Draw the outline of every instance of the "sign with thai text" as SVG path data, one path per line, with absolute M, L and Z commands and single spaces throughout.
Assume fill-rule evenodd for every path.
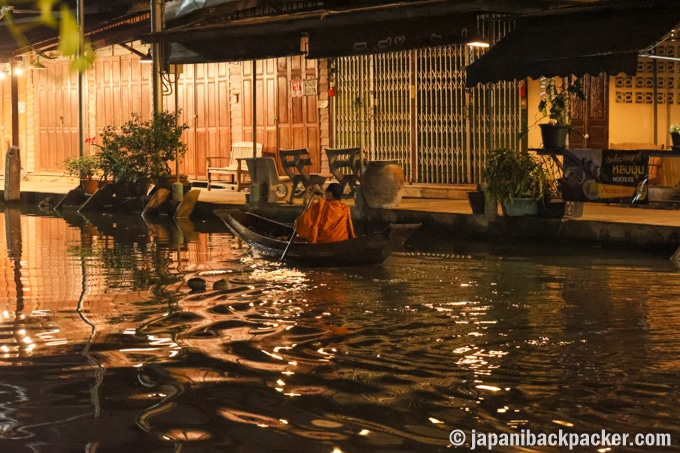
M 569 201 L 613 202 L 622 203 L 647 203 L 648 156 L 638 151 L 626 151 L 582 149 L 564 151 L 564 172 L 560 182 L 563 199 Z

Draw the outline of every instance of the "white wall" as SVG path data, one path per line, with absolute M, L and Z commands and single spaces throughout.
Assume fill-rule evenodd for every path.
M 542 147 L 542 143 L 540 129 L 538 125 L 540 123 L 548 123 L 547 118 L 544 118 L 538 108 L 541 99 L 540 95 L 541 91 L 540 82 L 539 80 L 527 79 L 527 108 L 528 122 L 527 122 L 529 131 L 528 138 L 528 148 L 538 148 Z
M 668 130 L 670 124 L 680 124 L 680 87 L 676 89 L 661 90 L 667 97 L 670 93 L 675 95 L 671 102 L 667 102 L 657 105 L 655 118 L 654 103 L 648 102 L 653 91 L 648 85 L 641 88 L 629 86 L 640 83 L 634 79 L 631 85 L 630 79 L 623 76 L 610 76 L 609 85 L 609 143 L 651 143 L 665 144 L 664 149 L 670 149 L 671 139 Z M 540 81 L 529 79 L 527 85 L 528 89 L 527 108 L 529 132 L 528 137 L 528 148 L 538 148 L 542 146 L 540 132 L 537 122 L 545 122 L 538 110 L 538 105 L 540 101 Z M 662 158 L 660 160 L 659 180 L 655 183 L 663 187 L 680 187 L 680 158 Z M 620 101 L 624 95 L 626 101 L 633 99 L 632 102 L 617 102 L 617 96 Z M 647 96 L 647 102 L 638 102 L 643 96 Z
M 609 87 L 609 143 L 655 143 L 655 129 L 654 104 L 648 103 L 631 103 L 617 102 L 617 95 L 628 92 L 634 92 L 625 88 L 617 88 L 617 76 L 610 76 Z M 540 101 L 540 81 L 528 79 L 528 103 L 529 148 L 540 147 L 541 143 L 540 130 L 536 122 L 545 122 L 537 108 Z M 659 104 L 657 108 L 656 129 L 656 142 L 670 147 L 671 141 L 668 131 L 670 124 L 680 123 L 680 97 L 675 103 Z

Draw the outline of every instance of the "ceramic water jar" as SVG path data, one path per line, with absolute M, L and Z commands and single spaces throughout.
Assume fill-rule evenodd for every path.
M 373 161 L 368 161 L 362 170 L 361 177 L 361 192 L 368 207 L 373 208 L 393 208 L 399 205 L 403 196 L 404 188 L 404 172 L 397 160 L 375 160 Z

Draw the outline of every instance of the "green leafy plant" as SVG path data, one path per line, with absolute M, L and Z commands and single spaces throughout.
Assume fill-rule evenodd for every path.
M 101 134 L 101 144 L 92 144 L 98 148 L 105 179 L 112 178 L 113 183 L 145 183 L 156 182 L 159 176 L 171 174 L 169 162 L 184 156 L 188 147 L 181 139 L 183 132 L 189 127 L 185 124 L 178 124 L 177 119 L 180 113 L 160 112 L 155 114 L 151 120 L 144 121 L 138 113 L 132 113 L 132 119 L 118 128 L 108 125 Z
M 672 124 L 669 128 L 669 133 L 672 134 L 680 134 L 680 124 Z
M 66 1 L 52 0 L 36 0 L 32 2 L 22 2 L 22 4 L 29 3 L 34 3 L 35 7 L 40 11 L 40 15 L 29 21 L 16 21 L 7 1 L 3 0 L 0 5 L 4 10 L 0 17 L 20 48 L 32 48 L 33 46 L 26 37 L 24 33 L 27 28 L 38 27 L 48 27 L 58 30 L 59 39 L 57 51 L 62 55 L 71 58 L 71 66 L 80 72 L 84 72 L 93 64 L 95 56 L 91 42 L 81 33 L 80 26 L 71 6 Z
M 552 185 L 551 177 L 540 162 L 526 151 L 521 151 L 505 148 L 494 149 L 489 154 L 487 164 L 482 173 L 482 177 L 486 183 L 485 191 L 501 203 L 509 202 L 516 198 L 530 198 L 541 201 L 549 192 Z
M 546 180 L 546 184 L 544 187 L 544 199 L 554 198 L 562 199 L 561 180 L 563 173 L 560 162 L 553 155 L 538 155 L 534 157 L 547 176 Z
M 569 115 L 571 102 L 574 96 L 585 101 L 585 96 L 578 80 L 572 83 L 559 85 L 556 84 L 555 78 L 541 78 L 541 87 L 543 90 L 541 93 L 541 99 L 538 105 L 538 111 L 542 114 L 542 118 L 548 117 L 551 124 L 562 125 L 569 125 Z
M 92 179 L 96 175 L 101 174 L 101 163 L 98 155 L 88 155 L 82 156 L 68 158 L 64 161 L 65 167 L 65 172 L 69 175 L 77 177 L 82 180 Z

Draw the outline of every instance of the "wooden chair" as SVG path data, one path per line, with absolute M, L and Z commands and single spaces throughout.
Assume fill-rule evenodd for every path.
M 346 197 L 351 198 L 360 182 L 360 178 L 362 166 L 361 150 L 358 146 L 351 148 L 326 148 L 325 151 L 328 158 L 329 168 L 334 177 L 343 187 L 343 191 L 346 186 L 350 186 L 350 190 Z
M 253 142 L 237 142 L 232 145 L 231 153 L 228 157 L 222 156 L 206 156 L 206 165 L 208 182 L 207 189 L 210 192 L 212 183 L 212 175 L 217 174 L 227 175 L 231 178 L 225 183 L 232 186 L 233 189 L 240 191 L 248 185 L 249 181 L 245 178 L 248 174 L 247 170 L 242 164 L 243 159 L 253 157 Z M 262 157 L 262 144 L 256 143 L 256 157 Z
M 308 172 L 306 168 L 312 164 L 310 154 L 306 148 L 300 149 L 280 149 L 279 154 L 281 165 L 284 171 L 291 180 L 291 189 L 288 203 L 292 205 L 294 197 L 303 197 L 307 189 L 315 184 L 322 186 L 330 175 L 326 175 Z
M 275 158 L 270 157 L 256 158 L 258 159 L 249 158 L 245 158 L 250 176 L 251 181 L 258 185 L 265 186 L 266 192 L 263 196 L 266 196 L 267 203 L 275 203 L 285 199 L 292 190 L 290 177 L 284 176 L 279 176 L 276 166 Z

